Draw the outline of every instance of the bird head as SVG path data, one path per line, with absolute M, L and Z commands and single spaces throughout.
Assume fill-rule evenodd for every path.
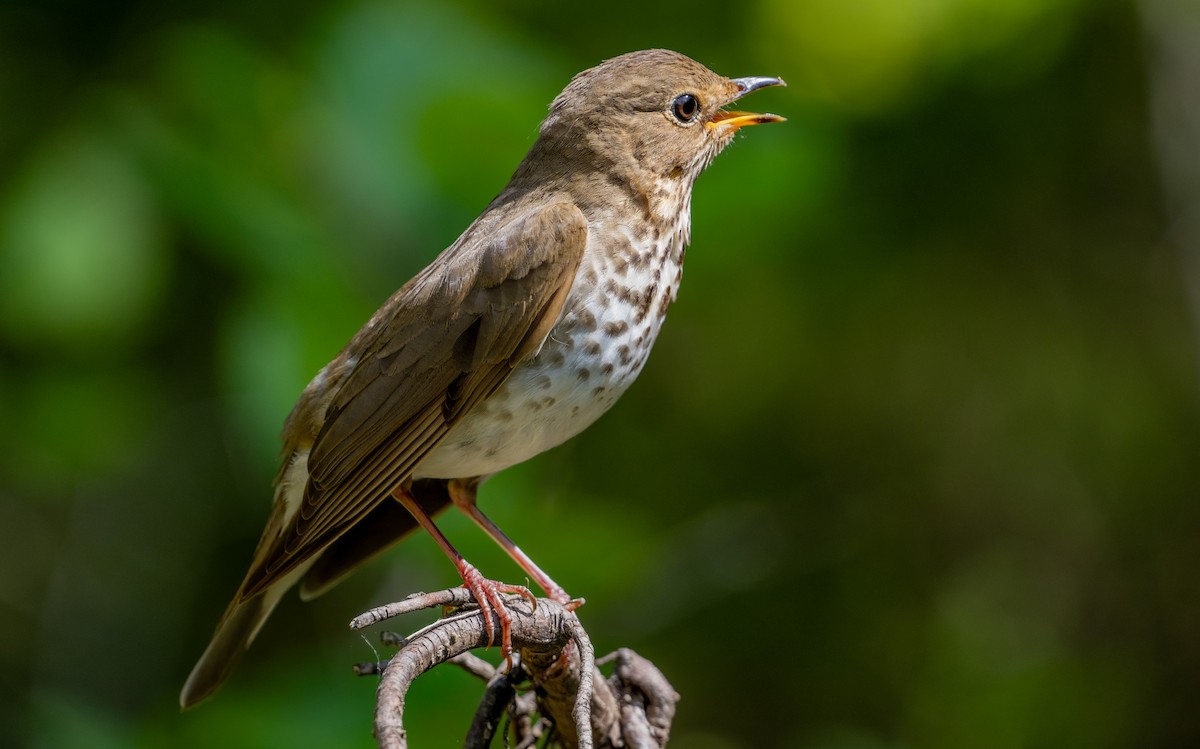
M 782 79 L 771 77 L 725 78 L 678 52 L 658 49 L 624 54 L 578 74 L 553 102 L 541 129 L 540 142 L 552 143 L 555 151 L 576 161 L 593 162 L 598 169 L 649 173 L 658 178 L 682 183 L 687 187 L 730 142 L 742 127 L 785 120 L 778 115 L 728 110 L 728 106 L 747 94 L 763 87 L 786 85 Z

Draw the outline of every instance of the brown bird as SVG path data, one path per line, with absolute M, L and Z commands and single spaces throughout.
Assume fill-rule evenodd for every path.
M 622 55 L 578 74 L 552 103 L 539 136 L 503 191 L 448 249 L 392 296 L 307 387 L 283 427 L 284 461 L 277 478 L 274 505 L 248 572 L 181 692 L 181 706 L 191 707 L 220 686 L 286 590 L 299 582 L 303 599 L 319 595 L 365 561 L 422 525 L 449 556 L 481 607 L 489 632 L 499 620 L 504 655 L 511 653 L 508 614 L 498 594 L 528 590 L 484 579 L 453 547 L 430 518 L 451 503 L 467 513 L 555 600 L 577 605 L 475 506 L 476 488 L 487 477 L 561 443 L 590 425 L 625 391 L 641 370 L 679 285 L 689 232 L 692 182 L 743 126 L 784 120 L 777 116 L 724 110 L 749 91 L 785 83 L 769 77 L 729 79 L 672 50 L 649 50 Z

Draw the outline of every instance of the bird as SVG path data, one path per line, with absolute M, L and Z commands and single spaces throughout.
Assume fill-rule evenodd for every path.
M 312 599 L 419 527 L 426 530 L 451 560 L 481 609 L 489 633 L 498 620 L 505 657 L 512 653 L 503 593 L 533 597 L 527 588 L 487 579 L 460 555 L 432 521 L 435 514 L 452 505 L 466 513 L 553 599 L 571 607 L 579 606 L 477 507 L 476 492 L 485 478 L 569 440 L 606 412 L 640 373 L 678 289 L 690 234 L 691 194 L 695 180 L 744 126 L 785 121 L 781 116 L 728 109 L 729 105 L 758 88 L 787 85 L 778 77 L 725 78 L 679 52 L 654 48 L 613 57 L 574 76 L 550 105 L 534 142 L 504 188 L 460 237 L 392 295 L 306 387 L 282 428 L 282 464 L 276 477 L 273 507 L 246 574 L 179 695 L 182 708 L 208 698 L 227 678 L 285 592 L 298 584 L 302 599 Z

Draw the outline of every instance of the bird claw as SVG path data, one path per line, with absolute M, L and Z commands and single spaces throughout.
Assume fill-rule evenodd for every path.
M 536 611 L 536 598 L 526 586 L 507 584 L 485 578 L 474 566 L 463 561 L 460 571 L 465 586 L 470 592 L 480 608 L 487 633 L 489 649 L 495 644 L 495 623 L 499 622 L 501 637 L 501 654 L 505 660 L 507 670 L 511 671 L 513 665 L 512 656 L 513 651 L 511 635 L 512 616 L 501 597 L 502 593 L 515 594 L 529 601 Z
M 572 598 L 564 589 L 548 579 L 543 584 L 548 597 L 560 604 L 569 612 L 573 612 L 585 604 L 585 598 Z

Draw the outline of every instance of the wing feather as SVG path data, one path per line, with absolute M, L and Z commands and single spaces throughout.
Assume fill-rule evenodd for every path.
M 587 245 L 587 222 L 574 203 L 561 202 L 517 213 L 489 211 L 431 265 L 397 292 L 310 385 L 285 426 L 285 447 L 292 460 L 307 448 L 308 481 L 298 508 L 279 499 L 239 596 L 242 601 L 252 597 L 321 551 L 377 507 L 394 488 L 411 479 L 412 471 L 459 420 L 494 392 L 520 362 L 536 353 L 560 315 Z

